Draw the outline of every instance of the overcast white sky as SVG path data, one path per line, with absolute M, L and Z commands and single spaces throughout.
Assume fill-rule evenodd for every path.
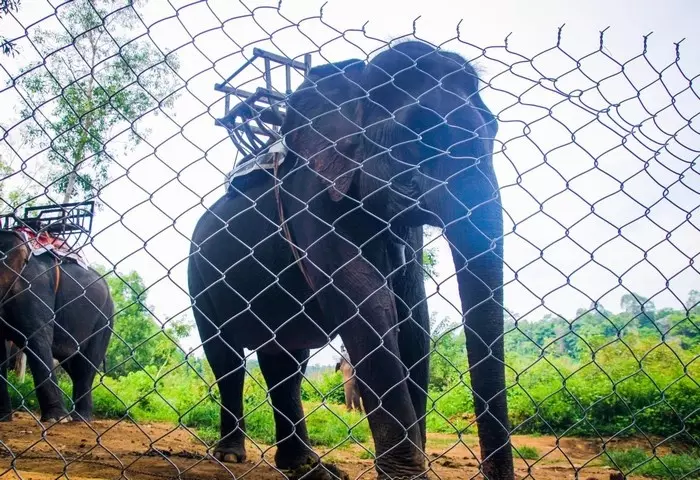
M 187 240 L 199 215 L 223 193 L 223 173 L 231 169 L 235 152 L 223 129 L 212 120 L 223 114 L 223 98 L 212 86 L 234 71 L 255 46 L 296 57 L 312 51 L 314 65 L 355 57 L 364 58 L 390 39 L 410 33 L 416 18 L 416 36 L 477 60 L 487 84 L 482 99 L 500 117 L 499 151 L 494 158 L 508 217 L 506 229 L 518 228 L 506 236 L 506 307 L 532 320 L 551 312 L 571 318 L 576 309 L 599 299 L 609 310 L 619 310 L 619 297 L 628 289 L 654 299 L 655 305 L 679 307 L 691 288 L 700 288 L 700 277 L 691 263 L 700 250 L 698 213 L 700 180 L 696 163 L 700 144 L 698 120 L 688 123 L 700 110 L 700 86 L 689 81 L 700 72 L 700 37 L 697 32 L 700 4 L 693 1 L 604 1 L 411 1 L 330 0 L 324 8 L 323 22 L 317 19 L 322 1 L 285 0 L 279 12 L 273 8 L 250 10 L 277 2 L 232 1 L 188 2 L 152 0 L 139 10 L 154 42 L 164 50 L 178 49 L 187 86 L 175 107 L 177 124 L 164 118 L 147 120 L 154 129 L 148 141 L 158 149 L 142 144 L 111 169 L 115 179 L 100 198 L 108 206 L 95 218 L 94 245 L 85 249 L 90 261 L 114 265 L 118 271 L 138 270 L 150 287 L 148 299 L 161 320 L 187 311 L 186 276 Z M 439 283 L 429 282 L 431 311 L 457 319 L 459 302 L 449 252 L 439 238 Z M 53 11 L 47 0 L 24 0 L 17 21 L 5 19 L 2 29 L 9 38 Z M 17 121 L 10 112 L 16 97 L 9 91 L 0 94 L 0 125 L 7 128 Z M 1 64 L 11 73 L 28 61 L 37 60 L 21 40 L 22 54 L 13 60 L 0 57 Z M 311 363 L 332 363 L 335 352 L 325 348 Z M 675 42 L 682 40 L 679 63 L 685 75 L 672 65 L 676 58 Z M 643 52 L 643 36 L 649 33 L 646 56 L 634 59 Z M 601 53 L 599 31 L 609 26 Z M 564 25 L 559 50 L 556 46 L 559 26 Z M 17 130 L 8 137 L 8 142 L 17 142 Z M 461 18 L 460 39 L 456 40 L 456 27 Z M 310 17 L 299 25 L 270 33 Z M 198 346 L 199 338 L 192 338 L 188 346 Z M 8 78 L 0 71 L 0 84 Z

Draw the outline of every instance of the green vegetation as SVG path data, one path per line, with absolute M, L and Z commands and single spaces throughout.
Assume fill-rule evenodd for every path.
M 550 317 L 534 322 L 508 322 L 506 338 L 509 411 L 516 433 L 592 436 L 673 435 L 684 441 L 700 434 L 700 416 L 696 413 L 700 400 L 700 388 L 696 382 L 700 378 L 698 308 L 694 301 L 688 310 L 653 311 L 628 305 L 625 312 L 614 315 L 600 307 L 582 311 L 571 321 Z M 147 292 L 138 273 L 106 276 L 116 304 L 115 333 L 106 358 L 107 372 L 95 382 L 95 415 L 107 418 L 180 423 L 197 431 L 203 441 L 210 443 L 218 439 L 219 397 L 212 373 L 203 357 L 187 356 L 177 343 L 191 333 L 192 323 L 170 320 L 164 327 L 153 320 L 147 301 Z M 431 358 L 429 411 L 427 419 L 428 432 L 454 433 L 476 431 L 463 331 L 447 321 L 432 324 L 434 350 Z M 347 442 L 368 442 L 370 437 L 367 421 L 362 415 L 345 411 L 341 375 L 329 367 L 309 369 L 301 388 L 312 443 L 332 446 Z M 248 362 L 245 392 L 245 417 L 248 433 L 254 440 L 268 444 L 275 442 L 272 410 L 257 362 Z M 37 409 L 29 378 L 13 392 L 13 403 Z M 539 459 L 539 451 L 522 447 L 519 454 L 528 459 Z M 70 381 L 60 378 L 64 392 L 70 392 Z
M 637 475 L 655 478 L 668 478 L 673 479 L 682 478 L 690 480 L 700 478 L 700 452 L 693 454 L 679 454 L 655 455 L 640 449 L 631 449 L 622 451 L 607 451 L 607 463 L 620 470 L 627 475 Z
M 28 63 L 11 83 L 21 94 L 22 100 L 16 107 L 22 119 L 28 119 L 19 130 L 23 142 L 37 154 L 41 152 L 38 172 L 14 180 L 13 197 L 2 206 L 7 209 L 38 199 L 55 202 L 60 193 L 64 203 L 94 196 L 109 181 L 110 165 L 124 153 L 134 150 L 148 132 L 143 121 L 160 113 L 161 109 L 171 107 L 177 95 L 179 63 L 175 54 L 163 54 L 142 31 L 142 23 L 133 8 L 124 8 L 123 2 L 116 0 L 76 0 L 56 10 L 55 15 L 61 27 L 36 27 L 27 32 L 27 38 L 37 50 L 43 60 Z M 17 8 L 20 2 L 15 0 L 0 0 L 0 17 Z M 14 46 L 0 35 L 0 49 L 9 54 Z M 17 158 L 17 152 L 8 152 L 8 160 L 0 160 L 0 170 Z
M 521 458 L 527 460 L 536 460 L 540 458 L 540 454 L 538 450 L 534 447 L 528 446 L 521 446 L 515 450 L 514 448 L 513 454 L 515 458 Z
M 20 0 L 0 0 L 0 20 L 5 15 L 9 14 L 12 11 L 17 11 L 20 4 Z M 0 52 L 5 55 L 14 55 L 16 46 L 13 42 L 7 39 L 0 34 Z

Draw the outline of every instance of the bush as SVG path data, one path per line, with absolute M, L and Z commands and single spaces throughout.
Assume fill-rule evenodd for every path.
M 538 460 L 540 457 L 539 451 L 535 447 L 527 446 L 521 446 L 513 450 L 513 454 L 515 458 L 521 458 L 527 460 Z
M 452 433 L 465 432 L 465 430 L 471 428 L 472 431 L 476 431 L 473 422 L 473 397 L 470 389 L 464 384 L 460 384 L 445 392 L 433 391 L 429 392 L 428 407 L 428 414 L 426 420 L 426 427 L 427 431 L 437 433 Z
M 314 378 L 304 378 L 302 381 L 302 401 L 323 402 L 338 404 L 344 404 L 345 400 L 343 380 L 342 372 L 327 371 Z
M 606 460 L 609 465 L 619 469 L 626 475 L 641 475 L 656 478 L 669 478 L 700 479 L 700 451 L 694 455 L 684 454 L 671 454 L 660 456 L 655 456 L 640 449 L 631 449 L 622 451 L 608 451 Z
M 576 335 L 556 340 L 562 329 L 573 328 L 561 319 L 545 319 L 510 330 L 506 337 L 506 354 L 509 416 L 517 433 L 593 436 L 651 434 L 687 440 L 700 435 L 700 415 L 695 411 L 700 403 L 700 363 L 696 359 L 700 353 L 700 346 L 692 330 L 678 337 L 668 334 L 663 338 L 648 327 L 620 333 L 607 320 L 591 317 Z M 138 422 L 162 421 L 182 424 L 199 432 L 203 440 L 211 443 L 218 438 L 220 409 L 218 389 L 214 386 L 213 374 L 204 360 L 191 359 L 186 363 L 168 350 L 155 364 L 117 376 L 103 376 L 96 379 L 94 391 L 95 416 L 105 418 L 126 418 Z M 427 431 L 441 433 L 476 433 L 473 402 L 462 330 L 446 329 L 434 339 L 436 348 L 431 357 Z M 367 441 L 370 437 L 367 421 L 363 415 L 345 411 L 342 373 L 319 368 L 301 383 L 310 440 L 316 445 L 336 446 L 342 443 Z M 274 417 L 260 368 L 251 363 L 248 368 L 244 387 L 244 410 L 247 433 L 256 442 L 274 444 Z M 12 404 L 37 411 L 38 407 L 31 376 L 20 385 L 10 371 Z M 65 375 L 59 375 L 59 384 L 66 394 L 66 404 L 70 407 L 71 383 Z M 614 319 L 615 326 L 628 323 L 622 314 Z

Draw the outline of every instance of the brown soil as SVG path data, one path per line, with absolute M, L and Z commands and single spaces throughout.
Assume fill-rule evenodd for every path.
M 13 422 L 0 423 L 0 479 L 47 480 L 62 477 L 76 480 L 128 478 L 132 480 L 153 480 L 159 478 L 214 479 L 248 478 L 255 480 L 283 479 L 284 475 L 273 467 L 274 448 L 252 443 L 247 446 L 248 460 L 241 464 L 223 464 L 206 455 L 206 446 L 185 428 L 164 424 L 137 424 L 124 421 L 95 421 L 90 426 L 82 423 L 56 424 L 43 431 L 39 423 L 30 414 L 17 414 Z M 573 479 L 578 468 L 580 480 L 608 480 L 614 470 L 604 466 L 599 456 L 601 440 L 570 438 L 561 439 L 557 447 L 556 437 L 514 436 L 513 441 L 515 447 L 529 446 L 537 449 L 540 460 L 516 460 L 518 478 L 549 480 Z M 446 480 L 476 478 L 478 445 L 477 437 L 467 436 L 460 442 L 452 435 L 429 434 L 427 449 L 432 470 L 430 478 Z M 338 449 L 317 449 L 324 461 L 336 465 L 352 478 L 376 479 L 372 461 L 359 445 Z M 619 448 L 639 446 L 641 441 L 616 442 Z

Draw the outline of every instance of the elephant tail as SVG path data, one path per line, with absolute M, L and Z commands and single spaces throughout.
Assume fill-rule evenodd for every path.
M 94 346 L 93 347 L 97 358 L 95 358 L 97 364 L 101 363 L 102 370 L 103 374 L 107 372 L 107 361 L 106 354 L 113 331 L 114 321 L 114 304 L 108 289 L 108 294 L 100 310 L 106 319 L 105 324 L 96 326 L 97 331 L 93 339 Z

